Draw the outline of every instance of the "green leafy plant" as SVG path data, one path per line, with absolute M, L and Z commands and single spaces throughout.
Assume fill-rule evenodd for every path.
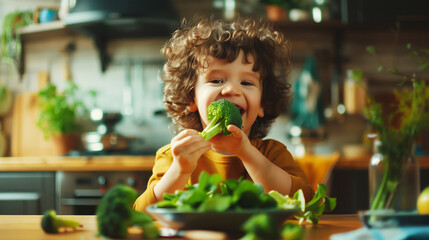
M 298 205 L 301 211 L 294 217 L 298 219 L 301 224 L 305 221 L 309 222 L 313 224 L 318 224 L 319 216 L 325 212 L 329 212 L 333 210 L 336 206 L 336 198 L 332 198 L 327 196 L 327 189 L 326 185 L 322 184 L 318 184 L 318 187 L 312 200 L 306 203 L 303 193 L 301 189 L 296 192 L 292 198 L 286 195 L 283 195 L 273 190 L 267 193 L 276 200 L 278 207 L 282 209 L 290 209 L 290 207 L 294 205 Z
M 3 20 L 3 28 L 1 35 L 1 58 L 4 63 L 9 64 L 13 66 L 17 66 L 22 49 L 21 41 L 19 32 L 16 31 L 18 28 L 29 25 L 33 23 L 32 11 L 16 11 L 6 14 Z
M 162 200 L 155 205 L 159 208 L 175 208 L 181 211 L 196 211 L 200 212 L 211 211 L 215 211 L 220 212 L 228 210 L 249 209 L 276 208 L 276 202 L 266 194 L 261 186 L 250 181 L 241 179 L 237 180 L 233 179 L 223 180 L 219 174 L 210 175 L 206 172 L 202 172 L 199 177 L 199 184 L 187 185 L 186 190 L 180 190 L 172 194 L 165 193 Z
M 381 64 L 378 68 L 379 73 L 384 71 L 402 77 L 401 88 L 393 91 L 396 100 L 395 107 L 396 110 L 386 115 L 383 110 L 383 106 L 368 94 L 367 106 L 364 110 L 364 114 L 376 133 L 377 137 L 381 144 L 379 148 L 380 153 L 384 155 L 383 162 L 385 168 L 380 185 L 370 207 L 371 210 L 386 209 L 392 208 L 402 170 L 402 160 L 406 158 L 413 150 L 413 146 L 420 133 L 429 126 L 429 90 L 424 79 L 418 79 L 416 72 L 410 75 L 403 73 L 394 66 L 387 69 Z M 409 43 L 406 48 L 410 51 L 410 55 L 419 58 L 419 65 L 418 70 L 421 71 L 428 67 L 428 62 L 429 50 L 426 49 L 414 50 Z M 362 71 L 355 71 L 354 77 L 361 83 Z M 374 56 L 378 57 L 374 47 L 368 46 L 367 51 Z M 412 82 L 412 89 L 404 87 L 406 82 Z
M 41 129 L 47 139 L 54 134 L 59 135 L 65 135 L 75 133 L 79 130 L 79 126 L 77 122 L 77 117 L 78 113 L 87 111 L 87 109 L 83 102 L 78 98 L 77 93 L 78 89 L 77 85 L 72 82 L 68 81 L 67 87 L 63 92 L 59 92 L 56 85 L 49 83 L 42 89 L 38 93 L 38 103 L 40 111 L 39 117 L 36 125 Z M 95 91 L 90 93 L 95 97 Z

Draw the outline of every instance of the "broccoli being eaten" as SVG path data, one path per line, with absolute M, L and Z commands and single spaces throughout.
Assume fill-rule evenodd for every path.
M 231 135 L 231 133 L 227 130 L 227 126 L 231 124 L 236 126 L 240 128 L 242 127 L 242 120 L 240 111 L 236 105 L 229 101 L 225 99 L 221 99 L 211 103 L 208 107 L 207 112 L 207 117 L 210 122 L 209 125 L 199 134 L 207 141 L 209 140 L 218 134 L 221 133 L 225 135 Z
M 154 223 L 152 218 L 146 213 L 135 211 L 132 206 L 137 197 L 137 193 L 136 190 L 126 185 L 119 184 L 108 190 L 101 200 L 100 204 L 97 207 L 97 212 L 96 210 L 98 231 L 100 235 L 109 238 L 126 238 L 128 235 L 128 227 L 134 226 L 138 226 L 142 228 L 144 238 L 159 238 L 159 230 Z
M 45 233 L 59 233 L 60 229 L 63 228 L 65 229 L 70 228 L 74 230 L 80 226 L 81 226 L 81 224 L 75 220 L 62 218 L 58 217 L 55 210 L 49 210 L 45 212 L 43 218 L 42 216 L 41 226 Z

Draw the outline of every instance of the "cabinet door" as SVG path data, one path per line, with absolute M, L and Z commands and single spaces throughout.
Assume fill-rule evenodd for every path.
M 54 203 L 55 195 L 55 176 L 53 172 L 4 172 L 0 174 L 0 214 L 21 214 L 25 215 L 30 214 L 43 214 L 44 211 L 55 208 L 55 201 Z

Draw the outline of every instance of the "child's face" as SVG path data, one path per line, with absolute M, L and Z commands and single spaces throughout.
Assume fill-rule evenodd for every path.
M 250 64 L 243 63 L 243 52 L 241 52 L 234 62 L 230 63 L 226 60 L 222 60 L 211 57 L 208 60 L 208 68 L 201 74 L 198 77 L 195 88 L 195 102 L 191 103 L 190 108 L 191 111 L 199 111 L 200 117 L 202 121 L 203 129 L 210 123 L 207 119 L 207 108 L 211 102 L 221 99 L 226 99 L 237 105 L 240 109 L 243 122 L 243 130 L 248 136 L 254 122 L 258 116 L 263 118 L 264 112 L 261 105 L 262 89 L 259 72 L 252 72 L 254 60 L 252 56 L 248 57 Z

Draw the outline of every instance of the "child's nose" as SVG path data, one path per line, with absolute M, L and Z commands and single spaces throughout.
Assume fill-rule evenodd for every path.
M 235 83 L 231 82 L 230 82 L 225 85 L 225 86 L 222 90 L 222 94 L 225 95 L 240 95 L 241 93 L 241 89 L 240 84 Z

